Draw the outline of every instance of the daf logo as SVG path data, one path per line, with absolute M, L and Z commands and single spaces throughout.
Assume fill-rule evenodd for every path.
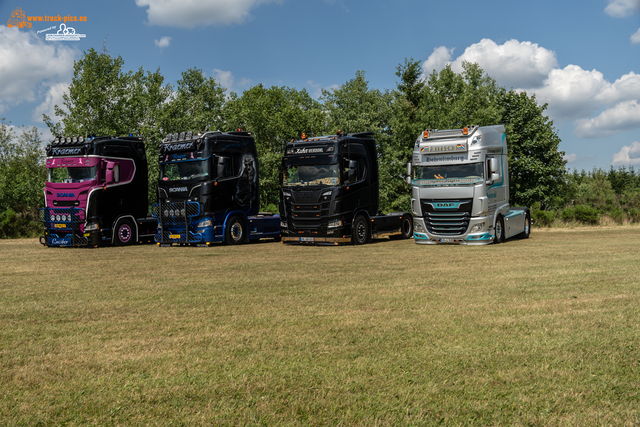
M 435 207 L 438 208 L 450 208 L 455 207 L 455 204 L 453 203 L 435 203 Z
M 75 194 L 73 193 L 57 193 L 57 197 L 75 197 Z
M 187 187 L 173 187 L 168 189 L 169 192 L 186 192 L 188 190 Z

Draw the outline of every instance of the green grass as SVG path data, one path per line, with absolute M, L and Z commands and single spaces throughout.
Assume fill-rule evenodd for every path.
M 152 245 L 123 248 L 79 249 L 44 248 L 33 240 L 0 240 L 0 425 L 467 425 L 595 425 L 638 426 L 640 414 L 640 226 L 597 228 L 534 230 L 530 238 L 487 247 L 419 246 L 410 241 L 383 241 L 360 247 L 300 247 L 271 243 L 203 248 L 160 248 Z

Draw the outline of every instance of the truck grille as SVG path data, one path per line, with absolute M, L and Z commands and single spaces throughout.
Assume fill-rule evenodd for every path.
M 451 236 L 462 235 L 467 231 L 471 217 L 472 199 L 440 200 L 436 200 L 422 199 L 421 206 L 426 227 L 428 232 L 434 235 Z
M 84 229 L 85 213 L 84 209 L 69 207 L 67 208 L 41 208 L 38 212 L 38 220 L 44 223 L 45 235 L 40 237 L 40 243 L 53 246 L 84 246 L 88 245 L 88 239 L 82 235 Z
M 329 203 L 292 203 L 291 205 L 290 218 L 291 216 L 293 227 L 301 229 L 318 229 L 321 225 L 321 219 L 328 216 L 329 210 Z
M 173 225 L 183 225 L 192 217 L 198 216 L 200 213 L 200 204 L 197 202 L 175 202 L 173 203 L 166 203 L 156 204 L 152 206 L 152 216 L 160 220 L 161 224 L 170 226 Z

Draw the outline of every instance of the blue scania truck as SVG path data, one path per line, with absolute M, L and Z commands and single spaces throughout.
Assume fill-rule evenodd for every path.
M 223 132 L 217 131 L 200 134 L 189 132 L 169 134 L 160 146 L 159 162 L 160 170 L 158 185 L 158 203 L 152 206 L 152 215 L 158 219 L 158 230 L 155 239 L 159 246 L 183 245 L 208 246 L 216 241 L 234 245 L 266 238 L 280 239 L 280 215 L 259 211 L 259 176 L 257 152 L 253 135 L 249 132 Z

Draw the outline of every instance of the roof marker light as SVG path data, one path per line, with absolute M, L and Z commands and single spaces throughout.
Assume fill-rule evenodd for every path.
M 463 135 L 468 135 L 469 129 L 468 131 L 468 127 L 464 127 L 462 131 Z
M 429 138 L 429 131 L 427 130 L 426 129 L 423 133 L 423 138 Z

